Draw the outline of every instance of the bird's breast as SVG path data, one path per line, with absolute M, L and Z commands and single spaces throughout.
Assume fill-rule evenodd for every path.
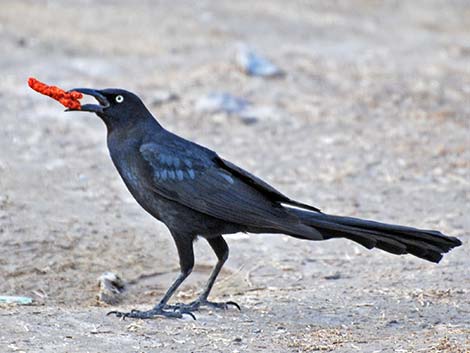
M 136 147 L 136 143 L 132 143 L 132 141 L 120 141 L 120 143 L 108 139 L 108 146 L 113 163 L 118 171 L 123 180 L 129 188 L 139 186 L 141 183 L 141 177 L 139 171 L 138 161 L 140 160 L 138 148 Z
M 141 176 L 139 172 L 139 167 L 137 164 L 137 158 L 131 154 L 120 154 L 112 158 L 115 165 L 121 177 L 126 184 L 130 188 L 134 188 L 140 186 L 142 183 Z

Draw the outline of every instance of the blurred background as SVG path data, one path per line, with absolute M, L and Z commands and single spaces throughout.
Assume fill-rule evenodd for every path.
M 114 352 L 117 344 L 122 352 L 158 351 L 336 351 L 463 352 L 470 347 L 469 298 L 470 287 L 468 239 L 470 202 L 470 3 L 464 0 L 394 1 L 138 1 L 0 1 L 0 295 L 32 297 L 33 306 L 0 305 L 0 347 L 2 351 L 88 351 Z M 217 151 L 221 155 L 262 177 L 286 194 L 328 212 L 440 230 L 449 235 L 460 236 L 464 245 L 446 256 L 438 266 L 407 256 L 400 257 L 364 249 L 345 240 L 310 243 L 275 235 L 234 235 L 227 237 L 232 254 L 212 295 L 220 300 L 235 300 L 242 305 L 242 312 L 199 312 L 198 321 L 155 320 L 143 322 L 124 322 L 103 316 L 110 309 L 150 308 L 178 272 L 177 254 L 168 231 L 138 207 L 124 186 L 107 155 L 105 127 L 94 114 L 65 113 L 59 104 L 32 91 L 26 84 L 29 76 L 60 87 L 124 88 L 136 92 L 167 129 Z M 197 267 L 176 301 L 190 300 L 205 281 L 215 260 L 205 241 L 196 243 Z M 97 301 L 98 277 L 107 270 L 119 274 L 129 285 L 117 307 Z

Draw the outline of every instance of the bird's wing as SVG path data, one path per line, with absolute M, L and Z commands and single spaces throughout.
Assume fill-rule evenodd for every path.
M 213 152 L 198 146 L 185 146 L 174 141 L 159 144 L 151 142 L 141 145 L 140 152 L 148 167 L 146 176 L 148 186 L 156 193 L 200 212 L 227 221 L 257 227 L 266 227 L 277 224 L 289 215 L 269 194 L 276 194 L 276 191 L 267 184 L 252 176 L 250 181 L 246 177 L 240 178 L 240 171 L 234 171 L 228 167 L 221 167 L 224 162 Z M 260 184 L 269 193 L 264 193 L 256 187 L 256 183 Z
M 317 212 L 321 212 L 319 208 L 305 204 L 299 202 L 291 199 L 286 196 L 259 178 L 234 164 L 219 157 L 218 160 L 219 164 L 226 170 L 240 178 L 253 187 L 269 196 L 274 200 L 281 203 L 298 207 Z

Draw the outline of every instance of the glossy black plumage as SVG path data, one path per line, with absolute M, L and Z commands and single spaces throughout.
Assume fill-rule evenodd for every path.
M 225 308 L 236 303 L 212 303 L 206 299 L 219 272 L 228 255 L 228 247 L 223 238 L 223 234 L 241 232 L 264 233 L 282 233 L 307 240 L 323 240 L 342 237 L 352 240 L 370 249 L 375 247 L 394 254 L 410 254 L 437 263 L 445 253 L 462 243 L 456 238 L 446 236 L 439 232 L 387 224 L 354 218 L 326 215 L 316 208 L 290 199 L 262 180 L 220 157 L 214 152 L 204 147 L 184 139 L 164 129 L 156 120 L 137 96 L 124 90 L 112 89 L 100 90 L 74 89 L 98 97 L 100 105 L 87 105 L 85 110 L 97 113 L 106 124 L 108 131 L 108 146 L 112 160 L 126 185 L 139 204 L 153 216 L 166 224 L 175 241 L 180 259 L 181 273 L 160 302 L 151 310 L 143 312 L 135 311 L 128 313 L 113 312 L 119 316 L 145 318 L 161 315 L 171 317 L 179 317 L 184 313 L 189 313 L 204 305 Z M 201 296 L 195 302 L 171 307 L 166 303 L 177 288 L 190 273 L 194 265 L 193 242 L 198 235 L 206 238 L 216 254 L 219 260 Z

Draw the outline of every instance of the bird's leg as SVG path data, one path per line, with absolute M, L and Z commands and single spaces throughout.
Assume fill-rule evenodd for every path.
M 208 296 L 214 284 L 216 279 L 228 257 L 229 253 L 229 248 L 222 236 L 217 236 L 219 237 L 208 239 L 208 242 L 214 251 L 218 259 L 218 261 L 211 274 L 207 283 L 202 292 L 196 300 L 188 304 L 181 304 L 179 303 L 175 305 L 169 306 L 175 310 L 183 310 L 192 311 L 197 310 L 201 307 L 207 307 L 219 309 L 227 309 L 231 305 L 240 310 L 240 306 L 236 303 L 232 301 L 224 302 L 212 302 L 208 301 Z
M 132 310 L 128 312 L 111 311 L 107 315 L 113 314 L 122 318 L 133 318 L 146 319 L 153 318 L 157 316 L 161 316 L 171 318 L 182 318 L 183 314 L 188 314 L 195 320 L 195 316 L 190 311 L 183 307 L 176 310 L 166 310 L 168 300 L 169 300 L 180 285 L 189 275 L 192 271 L 194 264 L 194 256 L 192 238 L 186 237 L 181 237 L 176 234 L 173 234 L 178 251 L 180 262 L 180 268 L 181 272 L 162 298 L 151 310 L 146 311 Z

